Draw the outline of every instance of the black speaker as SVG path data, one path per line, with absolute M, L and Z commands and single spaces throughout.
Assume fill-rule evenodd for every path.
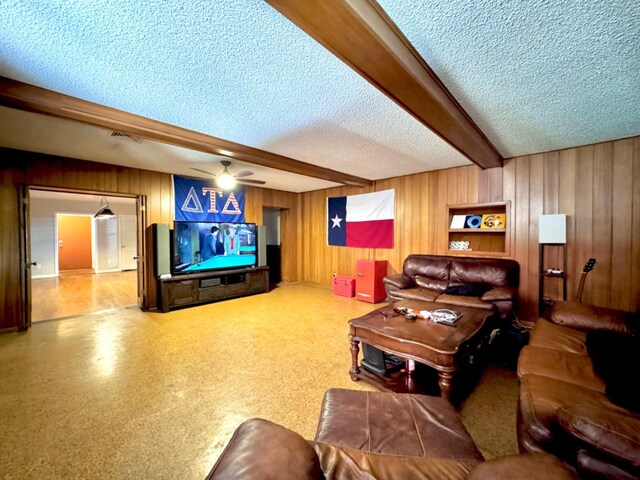
M 152 224 L 153 246 L 154 270 L 155 277 L 171 273 L 170 264 L 171 250 L 170 245 L 169 224 Z
M 257 266 L 262 267 L 267 265 L 266 239 L 266 226 L 257 226 Z

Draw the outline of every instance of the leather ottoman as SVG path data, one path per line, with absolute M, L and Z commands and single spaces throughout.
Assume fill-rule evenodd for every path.
M 325 395 L 315 441 L 340 447 L 381 454 L 420 457 L 449 458 L 472 463 L 483 461 L 483 457 L 475 445 L 451 404 L 440 397 L 406 394 L 397 394 L 381 392 L 365 392 L 331 388 Z

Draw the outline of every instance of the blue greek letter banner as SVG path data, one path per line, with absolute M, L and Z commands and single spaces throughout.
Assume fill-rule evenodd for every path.
M 232 192 L 225 192 L 210 181 L 173 175 L 175 209 L 174 207 L 174 221 L 213 222 L 245 223 L 244 204 L 244 188 L 237 185 Z

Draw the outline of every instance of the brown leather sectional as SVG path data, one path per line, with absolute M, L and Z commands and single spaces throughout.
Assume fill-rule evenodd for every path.
M 414 254 L 407 257 L 404 262 L 402 273 L 385 277 L 384 282 L 388 300 L 395 301 L 405 299 L 443 303 L 465 307 L 482 309 L 490 311 L 495 310 L 501 318 L 505 318 L 514 310 L 517 300 L 519 280 L 519 265 L 515 260 L 503 259 L 425 255 Z M 476 287 L 486 287 L 487 291 L 473 295 L 454 295 L 445 293 L 446 287 L 459 287 L 464 286 L 472 290 Z
M 416 395 L 330 389 L 325 396 L 317 432 L 314 441 L 307 441 L 295 432 L 262 419 L 251 419 L 241 424 L 209 474 L 208 479 L 416 479 L 449 480 L 533 479 L 548 480 L 577 478 L 573 469 L 549 454 L 532 454 L 511 456 L 485 462 L 451 405 L 441 398 Z
M 539 319 L 536 323 L 528 345 L 521 352 L 518 363 L 520 386 L 518 421 L 518 441 L 521 452 L 550 452 L 576 466 L 580 474 L 592 478 L 640 479 L 640 416 L 612 403 L 605 392 L 605 381 L 594 373 L 594 362 L 587 350 L 587 332 L 615 332 L 625 335 L 634 335 L 638 319 L 625 312 L 569 302 L 558 302 L 553 309 L 549 320 Z M 628 381 L 638 385 L 638 365 L 619 365 L 619 369 L 627 369 Z

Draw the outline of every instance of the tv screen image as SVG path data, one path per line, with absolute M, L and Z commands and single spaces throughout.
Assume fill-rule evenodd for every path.
M 211 270 L 219 270 L 252 267 L 256 265 L 256 225 L 251 223 L 237 224 L 233 223 L 192 222 L 175 222 L 173 236 L 173 273 L 190 273 Z

